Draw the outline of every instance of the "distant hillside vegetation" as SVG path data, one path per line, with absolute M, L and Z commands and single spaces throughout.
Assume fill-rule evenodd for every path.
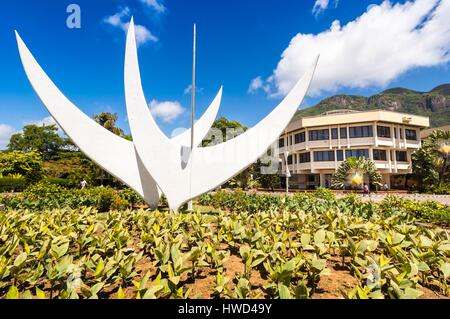
M 450 124 L 450 84 L 444 84 L 435 88 L 429 92 L 420 92 L 414 91 L 404 88 L 392 88 L 370 97 L 347 95 L 337 95 L 325 99 L 313 107 L 298 111 L 293 120 L 295 120 L 301 117 L 319 115 L 323 113 L 338 109 L 348 109 L 362 111 L 381 109 L 430 117 L 431 126 L 436 127 Z

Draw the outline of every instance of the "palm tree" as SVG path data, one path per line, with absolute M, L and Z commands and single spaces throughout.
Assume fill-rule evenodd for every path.
M 437 169 L 439 176 L 439 181 L 440 183 L 444 182 L 446 173 L 448 173 L 450 164 L 449 158 L 450 156 L 450 132 L 447 132 L 440 130 L 433 132 L 425 144 L 430 149 L 430 153 L 434 156 L 433 164 Z
M 414 172 L 425 184 L 432 185 L 442 184 L 449 181 L 450 163 L 450 132 L 439 130 L 435 130 L 423 144 L 421 149 L 420 149 L 413 154 L 413 168 Z
M 118 116 L 115 112 L 114 114 L 107 112 L 103 112 L 97 115 L 94 115 L 94 118 L 97 123 L 101 125 L 108 130 L 117 135 L 123 137 L 124 133 L 122 129 L 116 126 L 116 123 L 118 119 Z
M 332 180 L 332 187 L 338 189 L 343 189 L 347 186 L 356 187 L 361 187 L 364 181 L 364 175 L 367 175 L 369 180 L 369 184 L 381 186 L 382 175 L 376 167 L 376 163 L 371 160 L 363 157 L 358 158 L 352 157 L 345 160 L 340 166 L 337 171 Z

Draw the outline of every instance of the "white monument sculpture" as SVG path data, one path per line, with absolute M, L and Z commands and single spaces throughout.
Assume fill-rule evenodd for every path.
M 124 76 L 126 105 L 133 142 L 120 138 L 107 130 L 88 117 L 63 95 L 38 64 L 18 34 L 16 34 L 20 56 L 28 79 L 41 100 L 60 127 L 86 155 L 100 166 L 139 193 L 153 208 L 157 206 L 161 192 L 166 196 L 171 209 L 177 211 L 181 205 L 221 185 L 256 161 L 279 137 L 287 126 L 305 97 L 317 65 L 318 57 L 312 65 L 284 99 L 269 115 L 258 124 L 241 135 L 224 143 L 208 147 L 197 147 L 208 132 L 217 114 L 221 99 L 222 88 L 206 112 L 192 128 L 195 132 L 194 147 L 190 148 L 190 130 L 170 140 L 160 129 L 150 111 L 142 88 L 136 44 L 134 23 L 132 18 L 127 33 Z

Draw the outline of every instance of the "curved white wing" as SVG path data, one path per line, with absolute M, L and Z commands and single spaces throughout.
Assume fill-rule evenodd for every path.
M 202 116 L 199 120 L 195 122 L 194 127 L 194 145 L 197 146 L 201 144 L 203 140 L 210 130 L 217 116 L 221 102 L 223 90 L 221 86 L 217 95 L 208 109 L 204 112 Z M 172 138 L 172 141 L 176 144 L 183 146 L 190 147 L 191 143 L 191 130 L 189 129 L 181 134 Z
M 128 29 L 125 62 L 125 95 L 129 122 L 137 152 L 142 159 L 145 166 L 155 179 L 160 187 L 167 197 L 171 208 L 176 211 L 185 202 L 215 188 L 253 163 L 277 140 L 287 126 L 303 100 L 311 82 L 318 60 L 316 60 L 308 71 L 285 98 L 266 118 L 253 128 L 231 141 L 211 147 L 194 149 L 187 166 L 181 166 L 180 147 L 168 139 L 160 130 L 146 105 L 146 100 L 142 89 L 136 45 L 134 25 L 132 20 Z M 226 158 L 232 158 L 228 162 Z
M 157 206 L 160 195 L 156 183 L 136 153 L 133 143 L 112 133 L 87 116 L 68 99 L 62 93 L 42 69 L 16 31 L 16 37 L 21 60 L 30 83 L 41 100 L 57 123 L 80 149 L 92 160 L 98 165 L 139 193 L 153 208 Z M 222 87 L 215 99 L 202 117 L 195 124 L 196 136 L 195 144 L 199 144 L 203 138 L 207 134 L 217 115 L 220 105 L 222 94 Z M 183 145 L 190 145 L 190 129 L 182 134 L 174 138 L 174 142 Z

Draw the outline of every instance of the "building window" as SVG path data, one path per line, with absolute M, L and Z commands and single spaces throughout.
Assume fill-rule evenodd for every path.
M 377 133 L 378 137 L 387 138 L 391 138 L 391 129 L 390 127 L 382 126 L 377 126 Z
M 415 141 L 419 140 L 417 138 L 417 132 L 416 130 L 406 129 L 405 131 L 406 139 L 411 141 Z
M 387 154 L 386 150 L 376 149 L 374 149 L 373 152 L 373 159 L 377 161 L 387 161 Z
M 337 150 L 337 161 L 342 161 L 344 160 L 343 155 L 343 150 Z
M 346 157 L 347 159 L 353 157 L 358 158 L 362 157 L 368 159 L 369 159 L 369 150 L 367 149 L 355 149 L 353 150 L 346 150 Z
M 300 163 L 307 163 L 311 162 L 311 159 L 310 152 L 305 152 L 307 153 L 303 153 L 299 154 Z
M 342 139 L 347 138 L 347 128 L 340 128 L 340 138 Z
M 407 156 L 407 152 L 405 151 L 396 151 L 396 160 L 399 162 L 408 162 Z
M 306 135 L 305 132 L 300 132 L 302 133 L 295 134 L 295 144 L 298 144 L 303 143 L 307 140 L 305 139 Z
M 292 165 L 293 164 L 293 160 L 292 155 L 289 155 L 287 159 L 288 165 Z
M 338 138 L 338 129 L 336 128 L 332 128 L 331 131 L 331 136 L 333 140 L 339 139 Z
M 283 146 L 285 145 L 284 138 L 280 138 L 282 139 L 279 139 L 279 143 L 277 144 L 279 144 L 279 148 L 285 147 Z
M 291 134 L 290 139 L 290 145 L 293 145 L 293 137 Z
M 314 183 L 316 180 L 316 176 L 314 175 L 308 175 L 308 182 L 310 183 Z
M 314 161 L 319 162 L 333 161 L 335 160 L 334 151 L 316 151 L 318 152 L 314 152 Z
M 358 127 L 350 127 L 350 138 L 358 138 L 373 137 L 373 127 L 371 126 L 360 126 Z
M 309 132 L 309 140 L 312 141 L 329 140 L 329 129 L 324 129 L 322 130 L 314 130 Z

